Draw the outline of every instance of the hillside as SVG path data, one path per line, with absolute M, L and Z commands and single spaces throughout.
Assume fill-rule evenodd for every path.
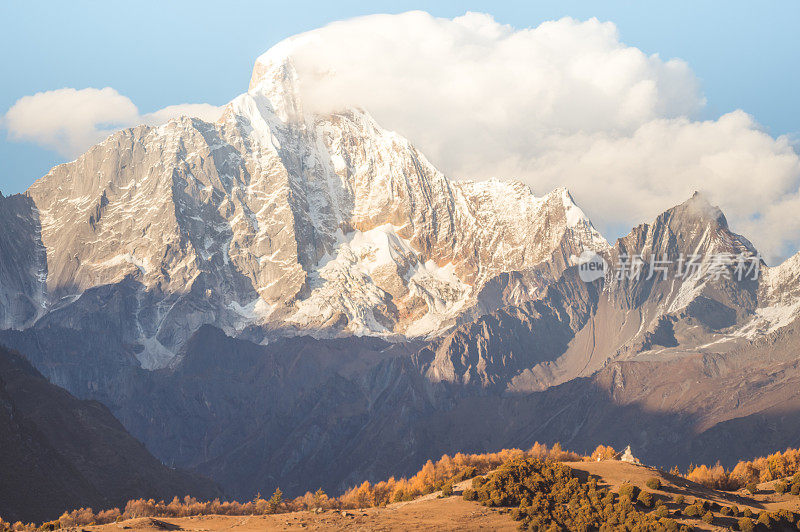
M 27 521 L 57 518 L 65 509 L 84 505 L 103 507 L 121 504 L 133 497 L 167 497 L 192 493 L 205 497 L 212 497 L 220 493 L 213 483 L 200 477 L 166 467 L 147 452 L 144 446 L 128 434 L 106 407 L 95 401 L 81 401 L 48 382 L 18 354 L 0 347 L 0 487 L 0 516 L 9 521 Z
M 302 510 L 264 515 L 201 515 L 181 517 L 158 516 L 133 518 L 106 525 L 82 526 L 84 530 L 108 532 L 124 529 L 148 531 L 178 530 L 215 532 L 233 528 L 244 532 L 270 530 L 463 530 L 467 529 L 516 530 L 520 528 L 511 503 L 507 507 L 480 504 L 467 495 L 477 483 L 473 477 L 453 484 L 452 495 L 441 491 L 376 508 Z M 661 530 L 675 530 L 684 525 L 694 530 L 739 530 L 739 520 L 750 514 L 755 522 L 764 511 L 772 517 L 772 531 L 793 528 L 800 515 L 800 498 L 788 493 L 776 494 L 774 481 L 760 484 L 755 495 L 743 490 L 732 492 L 714 490 L 674 475 L 648 467 L 615 460 L 562 462 L 580 483 L 593 482 L 599 491 L 607 489 L 614 493 L 622 493 L 627 485 L 635 486 L 639 491 L 652 493 L 654 502 L 646 503 L 634 499 L 630 510 L 645 515 L 658 513 L 658 519 L 674 520 L 675 528 L 663 520 Z M 490 479 L 504 468 L 518 462 L 510 461 L 485 477 Z M 692 515 L 691 508 L 702 504 L 708 506 L 698 515 Z M 700 518 L 711 510 L 711 523 Z M 653 480 L 658 478 L 658 487 L 654 488 Z M 778 522 L 788 517 L 791 521 Z

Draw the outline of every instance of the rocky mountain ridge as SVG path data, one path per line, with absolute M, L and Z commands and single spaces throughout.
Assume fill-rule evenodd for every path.
M 678 262 L 669 266 L 666 278 L 617 279 L 613 271 L 591 283 L 581 279 L 576 265 L 567 266 L 557 279 L 549 278 L 538 295 L 518 299 L 528 288 L 540 286 L 543 273 L 539 268 L 497 276 L 480 294 L 497 307 L 437 338 L 398 342 L 355 336 L 331 339 L 302 336 L 276 339 L 264 346 L 205 324 L 189 337 L 174 365 L 160 370 L 142 370 L 122 325 L 135 311 L 140 282 L 129 278 L 119 284 L 92 288 L 80 297 L 85 312 L 76 315 L 69 306 L 52 312 L 24 331 L 0 331 L 0 342 L 22 351 L 47 377 L 81 397 L 100 399 L 159 459 L 209 475 L 239 499 L 280 487 L 290 494 L 304 493 L 310 482 L 335 493 L 358 482 L 416 470 L 428 458 L 455 451 L 480 451 L 558 441 L 585 452 L 603 441 L 622 446 L 632 442 L 649 464 L 686 466 L 682 457 L 711 456 L 731 461 L 792 444 L 800 413 L 792 388 L 799 377 L 797 359 L 797 318 L 773 331 L 750 335 L 751 325 L 765 318 L 759 314 L 782 293 L 790 305 L 796 278 L 790 265 L 763 269 L 759 281 L 711 276 L 701 268 L 697 277 L 676 278 Z M 752 246 L 729 230 L 722 216 L 698 195 L 634 230 L 603 253 L 611 264 L 621 252 L 644 256 L 655 253 L 678 258 L 688 250 L 702 256 L 738 252 L 752 256 Z M 748 435 L 729 452 L 723 447 L 734 430 Z M 713 261 L 703 259 L 700 266 L 711 269 Z

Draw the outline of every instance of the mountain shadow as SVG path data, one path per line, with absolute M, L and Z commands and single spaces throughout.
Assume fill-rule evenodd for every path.
M 0 515 L 7 521 L 40 521 L 57 518 L 63 511 L 81 507 L 106 508 L 123 505 L 131 498 L 168 498 L 189 494 L 207 498 L 221 495 L 220 491 L 212 482 L 197 475 L 169 468 L 153 457 L 140 442 L 134 439 L 104 406 L 95 401 L 78 400 L 66 391 L 51 384 L 18 353 L 0 347 L 0 487 Z

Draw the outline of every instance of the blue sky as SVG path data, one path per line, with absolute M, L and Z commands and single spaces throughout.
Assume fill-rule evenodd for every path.
M 150 112 L 170 104 L 202 102 L 221 105 L 245 90 L 255 57 L 283 38 L 333 21 L 371 13 L 395 13 L 419 8 L 441 17 L 454 17 L 470 10 L 491 13 L 497 21 L 519 28 L 536 26 L 546 20 L 569 16 L 581 19 L 593 17 L 616 22 L 623 42 L 664 58 L 678 57 L 687 61 L 700 81 L 708 102 L 703 117 L 713 118 L 739 107 L 751 114 L 773 136 L 800 131 L 800 67 L 800 45 L 796 26 L 800 16 L 800 3 L 792 0 L 766 2 L 732 1 L 683 2 L 593 1 L 523 2 L 258 2 L 251 1 L 199 2 L 4 2 L 0 8 L 3 82 L 0 86 L 0 113 L 5 113 L 21 96 L 59 88 L 112 87 L 135 102 L 141 112 Z M 64 158 L 28 142 L 12 142 L 0 130 L 0 188 L 5 194 L 20 192 Z

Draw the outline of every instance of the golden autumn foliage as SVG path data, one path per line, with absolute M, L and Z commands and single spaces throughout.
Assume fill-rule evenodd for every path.
M 705 486 L 720 490 L 731 490 L 738 489 L 737 484 L 731 478 L 730 473 L 717 462 L 713 467 L 708 467 L 704 465 L 697 466 L 690 469 L 685 477 L 689 480 Z
M 692 481 L 715 489 L 728 490 L 738 490 L 750 484 L 766 482 L 792 476 L 800 472 L 800 449 L 788 449 L 782 453 L 778 452 L 748 461 L 741 461 L 729 472 L 718 463 L 711 467 L 703 465 L 690 467 L 685 477 Z
M 301 510 L 359 508 L 378 506 L 411 499 L 440 489 L 449 482 L 456 482 L 486 473 L 513 459 L 534 458 L 562 461 L 584 460 L 589 458 L 564 450 L 558 442 L 551 447 L 537 442 L 529 450 L 505 449 L 495 453 L 443 455 L 436 463 L 430 460 L 412 477 L 397 479 L 393 478 L 373 484 L 367 481 L 348 490 L 340 497 L 330 497 L 321 489 L 290 500 L 283 500 L 279 487 L 268 500 L 259 494 L 251 501 L 244 503 L 215 500 L 203 502 L 189 496 L 180 499 L 176 497 L 170 502 L 140 499 L 129 501 L 123 510 L 116 508 L 95 513 L 90 507 L 64 513 L 60 518 L 37 527 L 32 524 L 10 524 L 0 520 L 0 532 L 19 532 L 39 529 L 48 530 L 97 524 L 103 524 L 140 517 L 185 517 L 201 515 L 259 515 Z
M 595 450 L 589 457 L 591 461 L 609 460 L 614 459 L 617 453 L 614 448 L 610 446 L 606 446 L 601 444 Z
M 366 480 L 338 497 L 331 497 L 321 489 L 293 499 L 283 499 L 279 488 L 266 500 L 259 494 L 251 501 L 243 503 L 232 501 L 200 501 L 190 496 L 173 498 L 170 502 L 140 499 L 129 501 L 123 509 L 114 508 L 94 513 L 91 508 L 83 508 L 64 513 L 59 519 L 39 525 L 7 522 L 0 519 L 0 532 L 29 532 L 35 530 L 46 531 L 97 524 L 103 524 L 140 517 L 163 517 L 172 518 L 202 515 L 259 515 L 302 510 L 367 508 L 408 500 L 443 489 L 450 492 L 454 483 L 489 473 L 503 465 L 522 460 L 545 460 L 552 463 L 567 461 L 592 461 L 613 459 L 617 453 L 612 447 L 600 445 L 587 457 L 565 450 L 557 442 L 552 447 L 537 443 L 528 450 L 506 449 L 493 453 L 443 455 L 438 461 L 427 461 L 416 474 L 408 478 L 391 478 L 374 484 Z M 800 449 L 789 449 L 768 456 L 740 462 L 730 472 L 718 463 L 711 467 L 705 465 L 691 466 L 685 477 L 693 481 L 715 489 L 734 490 L 755 482 L 762 482 L 795 476 L 796 481 L 786 482 L 786 492 L 800 491 Z
M 445 455 L 435 463 L 429 460 L 415 476 L 398 479 L 393 478 L 372 485 L 366 482 L 349 490 L 338 498 L 342 506 L 348 508 L 362 508 L 372 506 L 380 506 L 394 502 L 409 500 L 425 494 L 440 490 L 448 482 L 464 480 L 487 472 L 511 460 L 527 458 L 547 458 L 557 461 L 571 461 L 584 460 L 583 456 L 563 450 L 558 442 L 551 447 L 537 442 L 527 451 L 516 449 L 505 449 L 496 453 L 468 454 L 458 453 L 452 457 Z

